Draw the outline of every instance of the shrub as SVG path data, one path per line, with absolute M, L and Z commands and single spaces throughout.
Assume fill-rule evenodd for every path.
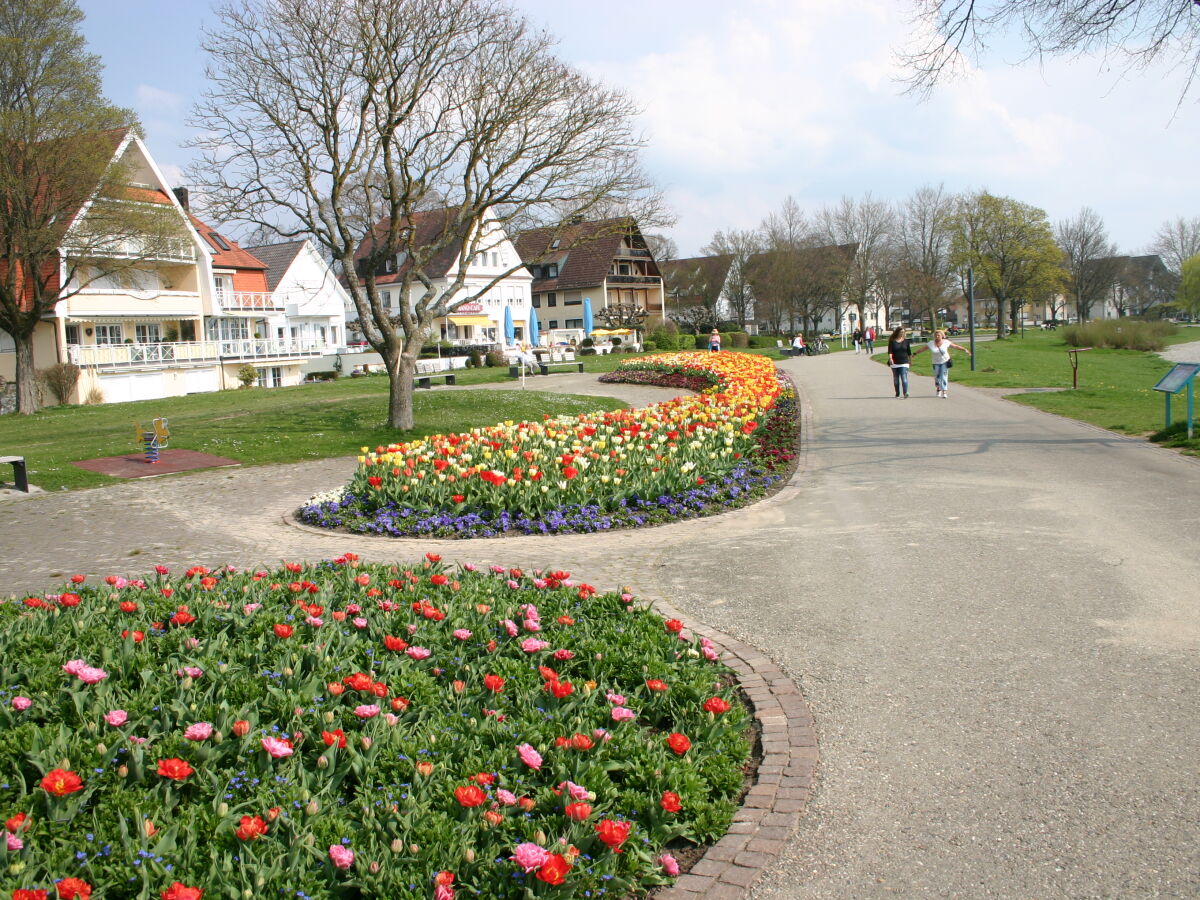
M 659 348 L 655 340 L 646 340 L 643 344 L 643 350 L 646 352 L 654 352 Z
M 90 406 L 97 405 L 103 405 L 105 401 L 103 391 L 97 386 L 93 386 L 88 392 L 85 399 L 85 404 Z
M 59 363 L 38 371 L 37 377 L 44 386 L 54 397 L 59 405 L 66 404 L 77 386 L 81 372 L 78 366 L 68 363 Z
M 248 388 L 255 384 L 259 376 L 258 370 L 252 365 L 247 364 L 238 369 L 237 376 L 242 388 Z
M 504 353 L 498 350 L 487 351 L 485 358 L 486 365 L 490 367 L 501 367 L 507 365 L 507 359 Z
M 737 348 L 747 348 L 750 346 L 749 339 L 749 335 L 743 331 L 734 331 L 722 336 L 726 346 Z
M 590 348 L 594 346 L 594 339 L 590 337 L 585 337 L 582 341 L 580 345 L 583 348 Z
M 1111 320 L 1094 320 L 1067 327 L 1063 332 L 1064 341 L 1071 346 L 1150 351 L 1161 351 L 1165 343 L 1165 338 L 1178 330 L 1173 324 L 1163 321 L 1150 322 L 1126 318 Z
M 472 347 L 469 356 L 468 366 L 470 367 L 479 368 L 483 366 L 483 361 L 484 353 L 479 347 Z
M 611 342 L 614 347 L 618 347 L 622 344 L 622 340 L 620 336 L 614 336 L 611 338 Z

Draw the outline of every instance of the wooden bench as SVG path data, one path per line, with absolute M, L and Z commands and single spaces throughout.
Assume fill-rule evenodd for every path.
M 540 361 L 536 363 L 526 363 L 524 367 L 530 370 L 536 368 L 537 374 L 544 375 L 550 374 L 550 369 L 559 368 L 572 368 L 581 373 L 584 371 L 584 363 L 578 361 L 544 362 Z M 509 366 L 509 376 L 515 378 L 520 376 L 521 363 L 517 363 Z
M 445 384 L 452 385 L 456 385 L 456 375 L 452 372 L 419 374 L 415 376 L 414 380 L 416 388 L 423 388 L 427 389 L 431 388 L 431 379 L 444 379 Z
M 10 464 L 13 469 L 15 487 L 22 492 L 29 493 L 29 488 L 25 458 L 21 456 L 0 456 L 0 464 L 5 463 Z

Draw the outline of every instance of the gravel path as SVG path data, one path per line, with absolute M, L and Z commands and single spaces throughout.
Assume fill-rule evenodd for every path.
M 949 400 L 936 399 L 928 378 L 915 377 L 912 400 L 893 399 L 889 373 L 860 355 L 834 354 L 782 363 L 799 378 L 813 422 L 802 465 L 793 483 L 765 503 L 726 516 L 627 533 L 454 542 L 346 538 L 294 528 L 282 517 L 310 494 L 342 483 L 353 469 L 353 459 L 218 472 L 0 503 L 0 591 L 45 589 L 62 573 L 143 572 L 155 562 L 251 564 L 356 551 L 373 560 L 409 560 L 433 549 L 455 560 L 563 567 L 602 587 L 627 585 L 762 649 L 800 682 L 817 718 L 822 757 L 817 788 L 782 859 L 746 894 L 755 898 L 994 897 L 1192 897 L 1200 895 L 1200 678 L 1200 614 L 1195 599 L 1200 567 L 1200 461 L 952 385 Z

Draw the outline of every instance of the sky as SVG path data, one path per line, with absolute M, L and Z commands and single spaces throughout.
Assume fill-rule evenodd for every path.
M 677 224 L 668 231 L 683 257 L 698 255 L 717 230 L 754 229 L 790 195 L 809 214 L 846 196 L 900 202 L 921 186 L 943 184 L 951 193 L 982 188 L 1040 207 L 1055 224 L 1089 206 L 1099 213 L 1122 253 L 1143 253 L 1164 221 L 1200 216 L 1200 100 L 1179 101 L 1181 83 L 1166 66 L 1131 74 L 1096 57 L 1020 64 L 1019 47 L 1002 48 L 923 101 L 903 93 L 896 56 L 913 34 L 908 0 L 645 0 L 638 4 L 598 4 L 576 0 L 515 0 L 514 7 L 557 37 L 560 58 L 630 95 L 642 111 L 646 167 L 664 190 Z M 207 0 L 79 0 L 89 47 L 105 64 L 104 83 L 109 99 L 139 113 L 149 150 L 173 185 L 185 185 L 189 109 L 206 85 L 199 31 L 216 23 Z

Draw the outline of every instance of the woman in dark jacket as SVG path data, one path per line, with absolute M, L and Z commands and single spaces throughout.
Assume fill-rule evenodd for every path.
M 911 342 L 907 339 L 904 327 L 900 326 L 893 331 L 888 343 L 888 351 L 889 365 L 892 370 L 895 392 L 896 397 L 908 398 L 908 376 L 913 353 Z

